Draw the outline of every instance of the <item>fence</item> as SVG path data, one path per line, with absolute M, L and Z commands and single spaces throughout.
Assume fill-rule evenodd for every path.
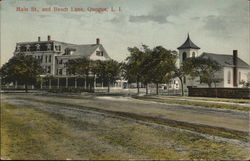
M 228 98 L 237 98 L 250 99 L 250 89 L 248 88 L 188 88 L 188 96 L 206 97 L 211 97 Z

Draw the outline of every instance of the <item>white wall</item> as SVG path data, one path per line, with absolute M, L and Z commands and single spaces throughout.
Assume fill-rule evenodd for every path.
M 239 84 L 239 83 L 242 79 L 243 80 L 246 82 L 250 82 L 250 69 L 243 68 L 239 68 L 237 72 L 238 76 L 237 75 L 238 79 L 237 82 L 239 87 L 240 87 L 244 86 Z
M 100 56 L 96 55 L 97 50 L 98 51 L 101 51 L 99 47 L 91 54 L 90 59 L 91 60 L 105 60 L 107 59 L 103 56 Z
M 231 67 L 224 67 L 224 87 L 233 87 L 233 68 Z M 228 75 L 230 71 L 230 84 L 228 81 Z

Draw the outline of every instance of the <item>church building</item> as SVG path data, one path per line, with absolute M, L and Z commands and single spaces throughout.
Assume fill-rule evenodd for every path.
M 238 52 L 237 50 L 233 50 L 232 54 L 224 54 L 212 53 L 204 52 L 200 54 L 199 55 L 199 50 L 200 48 L 191 41 L 189 34 L 188 35 L 186 41 L 179 47 L 177 48 L 179 52 L 179 61 L 177 65 L 179 68 L 185 59 L 192 57 L 199 57 L 216 61 L 222 68 L 221 70 L 215 73 L 216 79 L 217 77 L 219 81 L 220 80 L 216 85 L 218 87 L 242 87 L 242 84 L 239 82 L 250 82 L 250 66 L 244 61 L 238 57 Z M 191 87 L 208 87 L 208 85 L 200 82 L 199 78 L 192 79 L 189 77 L 184 77 L 184 88 Z M 176 87 L 180 88 L 180 85 L 179 80 L 174 82 L 176 82 L 175 88 Z

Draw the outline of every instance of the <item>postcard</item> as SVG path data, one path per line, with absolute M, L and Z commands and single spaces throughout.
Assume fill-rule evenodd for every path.
M 249 12 L 250 6 L 249 0 L 86 0 L 0 0 L 0 43 L 1 59 L 0 63 L 1 105 L 1 160 L 140 160 L 250 160 L 249 124 L 250 96 Z

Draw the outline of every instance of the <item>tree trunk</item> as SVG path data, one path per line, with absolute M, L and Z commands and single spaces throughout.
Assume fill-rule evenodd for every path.
M 25 85 L 25 92 L 28 93 L 28 86 L 26 82 Z
M 139 80 L 137 78 L 137 94 L 139 94 L 140 93 L 139 88 Z
M 182 96 L 184 96 L 184 95 L 183 82 L 181 77 L 179 78 L 180 80 L 182 93 Z
M 158 96 L 159 92 L 159 87 L 157 82 L 156 84 L 156 93 Z
M 144 83 L 146 84 L 146 95 L 148 95 L 148 83 Z
M 108 93 L 110 93 L 110 82 L 108 78 Z
M 93 93 L 95 93 L 95 88 L 96 84 L 95 86 L 96 82 L 95 84 L 96 79 L 94 74 L 93 85 Z

